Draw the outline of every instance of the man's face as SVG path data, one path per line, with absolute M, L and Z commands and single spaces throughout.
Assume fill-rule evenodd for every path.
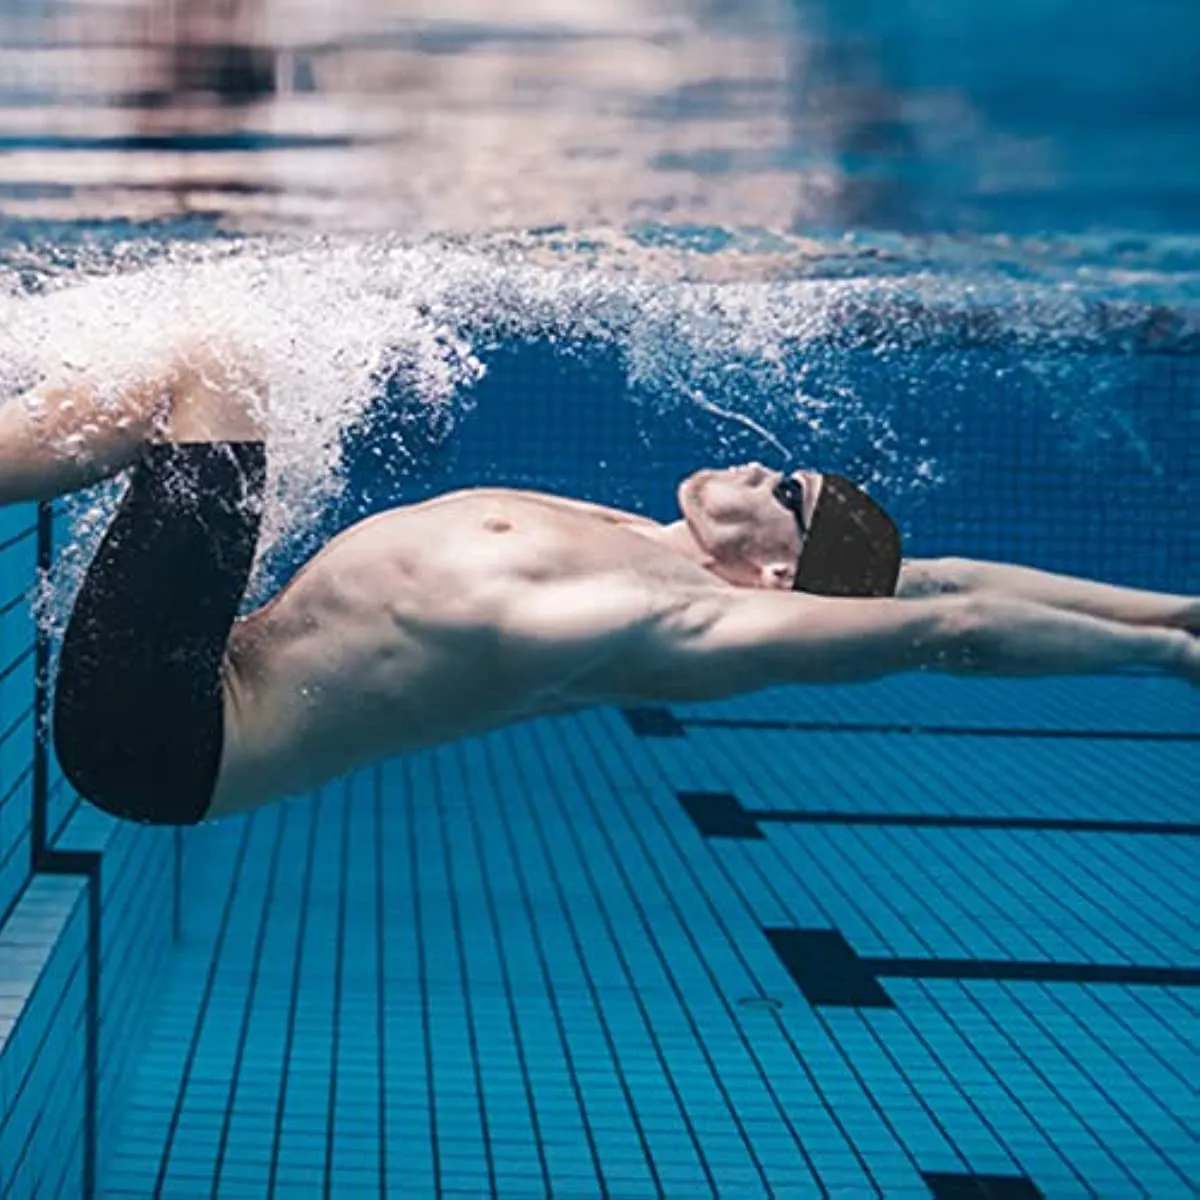
M 678 504 L 693 536 L 713 561 L 714 569 L 729 581 L 742 586 L 765 587 L 790 587 L 803 541 L 794 514 L 772 494 L 783 475 L 755 462 L 727 468 L 699 470 L 682 482 L 678 490 Z M 802 471 L 791 474 L 804 488 L 804 523 L 810 522 L 820 484 L 820 474 Z

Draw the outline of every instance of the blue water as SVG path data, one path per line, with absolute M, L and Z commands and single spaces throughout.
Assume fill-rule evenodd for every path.
M 854 688 L 791 689 L 714 704 L 596 712 L 515 727 L 368 770 L 250 817 L 178 832 L 120 825 L 77 800 L 49 755 L 44 720 L 57 630 L 114 496 L 107 488 L 57 505 L 0 510 L 0 1197 L 429 1197 L 1194 1196 L 1200 1192 L 1199 700 L 1183 684 L 1148 677 L 1008 683 L 910 676 Z M 231 25 L 218 56 L 121 12 L 0 8 L 0 399 L 64 364 L 121 372 L 187 330 L 238 331 L 260 350 L 273 386 L 277 465 L 256 599 L 270 594 L 329 534 L 378 509 L 475 482 L 547 488 L 669 518 L 677 479 L 697 466 L 754 458 L 836 469 L 866 481 L 900 521 L 909 554 L 1003 559 L 1161 590 L 1200 593 L 1200 104 L 1194 67 L 1200 15 L 1188 4 L 826 4 L 691 5 L 680 27 L 646 3 L 450 21 L 308 8 L 258 43 Z

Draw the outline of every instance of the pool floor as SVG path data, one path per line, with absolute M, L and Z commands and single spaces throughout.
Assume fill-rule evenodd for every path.
M 1142 679 L 1017 684 L 908 678 L 866 687 L 782 692 L 706 707 L 598 712 L 517 727 L 361 773 L 314 796 L 201 830 L 204 866 L 186 873 L 185 937 L 132 1083 L 127 1113 L 104 1180 L 104 1196 L 688 1197 L 910 1196 L 919 1197 L 1196 1196 L 1200 1191 L 1200 842 L 1200 695 L 1178 684 Z

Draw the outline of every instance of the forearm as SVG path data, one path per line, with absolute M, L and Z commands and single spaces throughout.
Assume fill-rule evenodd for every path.
M 962 606 L 946 632 L 944 642 L 930 666 L 952 673 L 1017 677 L 1064 675 L 1099 675 L 1130 668 L 1147 668 L 1194 679 L 1200 657 L 1200 641 L 1179 629 L 1132 625 L 1017 599 L 987 595 L 963 598 Z

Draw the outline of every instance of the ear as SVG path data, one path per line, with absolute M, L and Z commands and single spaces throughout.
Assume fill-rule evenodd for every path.
M 777 561 L 766 564 L 760 568 L 760 586 L 766 589 L 779 590 L 790 590 L 795 579 L 796 567 L 795 563 L 784 561 Z

